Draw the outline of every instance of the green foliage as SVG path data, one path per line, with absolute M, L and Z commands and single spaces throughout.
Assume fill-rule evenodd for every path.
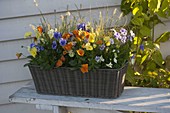
M 169 88 L 170 86 L 169 77 L 170 73 L 169 71 L 165 69 L 165 62 L 162 57 L 162 55 L 159 49 L 160 49 L 160 43 L 168 41 L 170 37 L 170 32 L 165 32 L 159 37 L 155 37 L 154 34 L 154 29 L 155 25 L 160 24 L 164 24 L 161 20 L 161 18 L 168 18 L 170 15 L 170 1 L 168 0 L 122 0 L 121 5 L 121 10 L 123 11 L 124 15 L 131 13 L 132 15 L 130 23 L 131 28 L 135 31 L 136 36 L 134 39 L 134 43 L 132 46 L 133 48 L 131 56 L 132 56 L 132 62 L 128 68 L 127 79 L 131 84 L 132 85 L 142 86 L 155 87 L 164 87 Z

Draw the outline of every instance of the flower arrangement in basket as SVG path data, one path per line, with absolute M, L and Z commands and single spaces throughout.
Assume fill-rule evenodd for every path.
M 30 60 L 29 64 L 33 65 L 37 65 L 44 69 L 51 69 L 55 67 L 59 68 L 60 67 L 68 67 L 79 68 L 82 73 L 88 72 L 89 70 L 101 68 L 112 68 L 116 69 L 122 67 L 127 61 L 129 57 L 130 47 L 131 41 L 133 40 L 134 34 L 132 31 L 129 31 L 124 28 L 107 28 L 106 24 L 100 13 L 100 18 L 99 22 L 94 24 L 89 22 L 86 23 L 82 20 L 76 19 L 69 11 L 65 16 L 61 15 L 61 19 L 62 21 L 61 25 L 57 25 L 54 29 L 47 21 L 42 22 L 42 25 L 31 25 L 35 35 L 31 44 L 27 48 L 30 54 L 28 57 Z M 26 38 L 30 37 L 32 33 L 28 31 L 25 35 Z M 73 20 L 68 20 L 68 16 L 73 16 Z
M 42 75 L 37 77 L 33 76 L 33 79 L 38 79 L 37 82 L 39 83 L 35 83 L 36 87 L 38 92 L 43 93 L 49 92 L 51 94 L 71 95 L 101 97 L 107 97 L 101 95 L 104 94 L 110 97 L 115 97 L 119 96 L 123 88 L 121 87 L 119 92 L 114 94 L 113 93 L 110 88 L 114 89 L 112 90 L 118 89 L 117 87 L 123 86 L 122 79 L 126 69 L 122 72 L 120 74 L 122 74 L 121 79 L 116 76 L 107 76 L 107 78 L 102 78 L 108 74 L 104 69 L 114 69 L 118 69 L 116 72 L 110 71 L 109 74 L 119 74 L 119 70 L 124 67 L 127 62 L 129 58 L 130 49 L 134 36 L 133 32 L 128 30 L 123 27 L 110 27 L 112 24 L 113 18 L 104 19 L 101 13 L 99 15 L 99 20 L 94 22 L 86 22 L 80 15 L 78 18 L 71 13 L 72 12 L 68 12 L 64 15 L 61 15 L 61 24 L 55 23 L 55 28 L 47 22 L 43 15 L 43 21 L 41 21 L 41 25 L 31 25 L 35 35 L 32 39 L 32 43 L 27 47 L 28 51 L 31 54 L 27 57 L 29 60 L 28 66 L 32 65 L 40 67 L 38 71 L 30 67 L 31 73 L 37 75 L 39 74 Z M 44 70 L 54 70 L 54 68 L 61 69 L 60 73 L 54 72 L 48 72 L 49 78 L 51 76 L 49 84 L 47 85 L 52 87 L 48 88 L 42 88 L 37 87 L 41 84 L 44 86 L 47 82 L 41 83 L 40 77 L 45 77 L 43 79 L 48 80 L 44 74 L 48 71 L 41 72 Z M 106 84 L 110 82 L 113 86 L 113 77 L 116 77 L 115 82 L 120 81 L 120 83 L 113 88 L 109 85 Z M 62 71 L 63 67 L 68 67 L 74 70 L 81 70 L 77 72 L 64 70 Z M 96 69 L 102 69 L 104 70 L 98 71 L 94 71 L 99 75 L 93 77 L 94 73 L 91 72 Z M 28 38 L 33 34 L 30 32 L 25 33 L 25 38 Z M 102 79 L 95 83 L 98 85 L 93 85 L 92 81 L 98 80 L 99 78 Z M 98 86 L 102 88 L 105 87 L 104 89 L 100 89 L 105 92 L 101 93 L 98 89 Z M 19 57 L 23 54 L 19 53 L 16 55 Z M 73 79 L 68 77 L 75 77 L 76 81 Z M 64 85 L 60 85 L 64 82 L 68 82 Z M 65 73 L 74 74 L 70 76 Z M 106 79 L 111 81 L 109 82 L 105 81 Z M 52 78 L 57 75 L 59 77 Z M 102 87 L 102 84 L 107 85 Z M 108 89 L 107 94 L 105 89 Z M 84 74 L 86 76 L 80 76 Z M 73 76 L 77 74 L 79 76 Z M 75 83 L 78 81 L 78 84 Z M 57 86 L 52 86 L 51 85 L 55 85 Z M 86 78 L 91 77 L 88 79 Z M 73 90 L 78 89 L 75 91 Z

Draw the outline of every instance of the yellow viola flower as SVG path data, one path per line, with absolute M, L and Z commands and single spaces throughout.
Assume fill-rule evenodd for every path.
M 32 48 L 31 47 L 29 51 L 31 55 L 35 58 L 37 54 L 37 48 L 35 47 Z
M 104 41 L 106 42 L 110 41 L 110 37 L 109 36 L 105 36 L 107 37 L 104 37 Z
M 93 48 L 96 48 L 98 46 L 95 44 L 93 44 Z
M 110 46 L 111 44 L 109 40 L 107 43 L 106 41 L 106 46 Z
M 95 41 L 95 35 L 96 37 L 95 33 L 90 33 L 89 38 L 89 42 L 94 43 Z
M 93 50 L 93 48 L 90 43 L 87 43 L 85 46 L 86 50 Z

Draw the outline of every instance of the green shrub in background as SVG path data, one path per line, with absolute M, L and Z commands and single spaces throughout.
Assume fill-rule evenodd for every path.
M 161 19 L 163 18 L 167 20 L 169 16 L 170 18 L 170 0 L 122 0 L 121 7 L 122 12 L 123 11 L 124 15 L 130 14 L 132 15 L 131 17 L 130 26 L 136 34 L 135 40 L 133 45 L 133 49 L 131 55 L 131 63 L 129 67 L 128 66 L 127 79 L 129 84 L 132 85 L 136 86 L 155 87 L 159 87 L 170 88 L 170 72 L 168 69 L 169 67 L 166 68 L 165 60 L 162 57 L 162 55 L 160 51 L 160 43 L 162 43 L 168 41 L 170 37 L 170 32 L 167 31 L 160 35 L 160 37 L 155 37 L 154 34 L 154 29 L 155 25 L 160 24 L 164 24 Z

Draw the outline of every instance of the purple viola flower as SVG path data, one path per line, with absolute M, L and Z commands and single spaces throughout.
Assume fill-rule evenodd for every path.
M 80 30 L 84 30 L 85 32 L 86 28 L 86 24 L 85 23 L 81 23 L 77 25 L 77 29 Z
M 35 43 L 31 43 L 30 45 L 30 49 L 31 48 L 35 47 Z
M 113 44 L 114 44 L 114 40 L 111 38 L 110 39 L 110 43 Z
M 123 28 L 121 28 L 120 31 L 121 35 L 126 36 L 127 34 L 127 30 Z
M 104 50 L 105 49 L 105 45 L 104 44 L 100 46 L 100 50 Z
M 126 42 L 127 37 L 126 36 L 122 36 L 121 38 L 121 42 L 124 43 Z
M 40 50 L 43 51 L 44 49 L 44 47 L 42 46 L 40 46 Z
M 39 45 L 35 45 L 36 48 L 38 52 L 45 50 L 44 49 L 44 47 Z
M 144 50 L 144 45 L 142 44 L 141 43 L 140 48 L 143 52 Z
M 52 44 L 52 49 L 56 49 L 57 45 L 56 41 L 53 41 Z
M 41 50 L 39 45 L 37 45 L 35 46 L 38 52 L 42 51 Z
M 85 41 L 83 42 L 88 43 L 88 39 L 87 38 L 83 40 Z
M 59 32 L 54 32 L 54 38 L 58 40 L 58 39 L 62 38 L 62 34 Z
M 122 38 L 121 37 L 121 36 L 119 32 L 115 32 L 114 35 L 114 36 L 117 40 Z
M 100 56 L 96 56 L 95 58 L 96 62 L 100 62 Z
M 85 31 L 90 32 L 92 31 L 89 29 Z
M 128 34 L 127 39 L 130 40 L 132 42 L 133 41 L 133 37 L 129 35 Z
M 59 42 L 61 46 L 65 46 L 67 42 L 67 40 L 63 39 L 62 37 Z

